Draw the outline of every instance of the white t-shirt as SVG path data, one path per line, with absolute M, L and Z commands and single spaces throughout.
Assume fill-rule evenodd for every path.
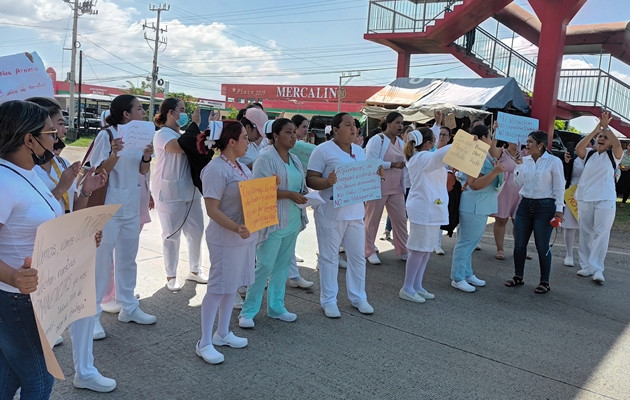
M 140 189 L 138 175 L 141 161 L 143 154 L 143 150 L 137 150 L 131 151 L 127 150 L 122 152 L 115 166 L 109 175 L 107 193 L 105 200 L 105 204 L 122 204 L 121 208 L 114 216 L 114 218 L 133 218 L 139 214 L 140 202 Z M 90 165 L 97 167 L 101 165 L 110 155 L 111 149 L 111 145 L 107 131 L 102 129 L 96 137 L 90 158 Z M 110 126 L 113 138 L 119 138 L 120 136 L 114 128 Z
M 609 156 L 606 151 L 599 153 L 596 150 L 586 162 L 586 156 L 584 159 L 585 163 L 583 171 L 578 184 L 578 188 L 575 194 L 576 200 L 589 202 L 611 200 L 616 202 L 616 185 L 614 175 L 614 170 Z M 615 166 L 617 167 L 622 159 L 615 159 Z
M 55 189 L 61 177 L 56 172 L 55 168 L 51 165 L 50 175 L 46 170 L 39 166 L 35 166 L 34 169 L 38 175 L 51 192 Z M 75 193 L 77 193 L 76 181 L 74 180 L 67 193 L 69 202 L 69 212 L 73 211 Z M 50 162 L 57 165 L 61 173 L 70 166 L 69 161 L 60 157 L 56 157 Z M 60 205 L 65 212 L 66 207 L 65 202 L 62 196 L 59 200 Z
M 0 222 L 3 226 L 0 230 L 0 260 L 16 270 L 23 265 L 25 257 L 32 257 L 37 229 L 41 224 L 63 214 L 63 210 L 58 202 L 34 170 L 25 170 L 5 160 L 0 160 L 0 164 L 8 166 L 23 176 L 26 180 L 7 168 L 0 166 L 0 186 L 5 188 L 0 203 Z M 19 289 L 0 281 L 0 290 L 19 294 Z M 31 183 L 36 189 L 32 188 Z
M 258 146 L 255 142 L 249 142 L 247 150 L 245 156 L 239 158 L 238 161 L 243 164 L 247 166 L 253 165 L 254 162 L 262 150 L 263 150 L 262 141 Z
M 310 157 L 307 169 L 321 173 L 323 178 L 327 178 L 331 172 L 335 171 L 335 168 L 340 165 L 360 161 L 365 161 L 367 158 L 362 148 L 358 145 L 352 144 L 352 152 L 354 158 L 331 140 L 321 144 L 314 149 Z M 364 204 L 361 203 L 335 208 L 332 198 L 333 194 L 333 187 L 318 191 L 325 203 L 317 207 L 317 211 L 323 216 L 331 220 L 360 220 L 364 218 L 365 214 Z
M 165 147 L 170 141 L 178 139 L 180 135 L 169 127 L 162 127 L 155 135 L 153 141 L 156 160 L 152 182 L 152 188 L 156 200 L 163 203 L 182 202 L 190 201 L 194 198 L 199 198 L 200 194 L 194 185 L 192 180 L 189 162 L 185 153 L 173 153 L 165 151 Z

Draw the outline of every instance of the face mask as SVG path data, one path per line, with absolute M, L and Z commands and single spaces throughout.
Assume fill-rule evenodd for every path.
M 51 151 L 43 147 L 40 142 L 36 139 L 35 139 L 40 146 L 45 149 L 43 157 L 41 157 L 36 154 L 35 154 L 33 150 L 31 150 L 32 154 L 32 158 L 34 162 L 35 165 L 40 165 L 38 166 L 44 165 L 52 160 L 55 156 Z
M 179 119 L 176 121 L 179 126 L 181 127 L 185 126 L 188 122 L 188 115 L 185 113 L 180 113 L 179 115 Z
M 56 151 L 62 150 L 62 149 L 66 147 L 65 143 L 60 138 L 53 146 L 53 150 Z

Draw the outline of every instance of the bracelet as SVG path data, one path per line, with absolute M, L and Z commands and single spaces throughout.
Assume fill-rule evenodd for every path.
M 86 198 L 91 196 L 93 192 L 90 192 L 86 194 L 83 192 L 83 188 L 81 188 L 79 192 L 79 196 L 81 197 L 85 197 Z
M 144 155 L 141 160 L 143 164 L 144 163 L 149 163 L 151 162 L 151 158 L 150 157 L 148 161 L 144 159 Z

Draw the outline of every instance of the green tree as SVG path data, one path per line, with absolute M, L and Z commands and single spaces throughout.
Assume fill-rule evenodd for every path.
M 122 89 L 125 91 L 129 94 L 136 95 L 146 95 L 146 92 L 149 87 L 149 85 L 144 81 L 142 81 L 140 86 L 136 87 L 131 81 L 127 81 L 128 85 L 129 83 L 129 88 L 125 87 Z
M 229 112 L 226 117 L 226 119 L 233 120 L 235 120 L 238 114 L 239 110 L 237 109 L 233 106 L 229 106 Z
M 170 98 L 174 97 L 182 100 L 185 105 L 186 113 L 190 116 L 198 106 L 198 98 L 194 97 L 183 92 L 170 92 L 167 97 Z
M 567 131 L 575 133 L 582 133 L 574 127 L 570 126 L 569 121 L 561 120 L 555 120 L 554 129 L 556 130 L 560 130 Z

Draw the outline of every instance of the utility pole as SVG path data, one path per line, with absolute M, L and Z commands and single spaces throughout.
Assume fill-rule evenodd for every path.
M 166 33 L 168 28 L 160 29 L 161 12 L 170 10 L 170 6 L 165 3 L 157 6 L 150 6 L 150 11 L 157 11 L 157 24 L 149 26 L 147 24 L 143 24 L 143 29 L 150 28 L 155 31 L 155 38 L 153 39 L 154 43 L 152 48 L 154 52 L 152 73 L 151 78 L 151 88 L 149 112 L 149 120 L 152 121 L 154 115 L 155 99 L 156 85 L 158 78 L 158 71 L 159 71 L 157 63 L 159 46 L 163 43 L 166 49 L 167 42 L 166 38 L 160 36 L 161 33 Z M 145 31 L 144 37 L 151 48 L 150 40 Z
M 80 50 L 79 53 L 79 80 L 78 87 L 79 91 L 78 96 L 78 105 L 77 126 L 77 130 L 76 139 L 80 138 L 81 126 L 81 100 L 82 78 L 83 55 L 83 54 L 82 50 Z
M 350 82 L 350 81 L 353 77 L 357 77 L 361 75 L 360 71 L 351 71 L 349 72 L 342 72 L 342 73 L 339 78 L 339 85 L 337 94 L 338 100 L 338 108 L 337 113 L 341 112 L 341 108 L 342 90 L 346 84 Z M 342 81 L 345 77 L 346 78 L 348 79 L 343 84 Z M 345 97 L 345 95 L 342 96 Z
M 94 9 L 98 0 L 91 1 L 93 0 L 79 2 L 79 0 L 63 0 L 73 11 L 73 30 L 72 39 L 71 56 L 70 87 L 70 96 L 69 101 L 70 105 L 69 110 L 69 120 L 70 128 L 68 134 L 69 139 L 74 140 L 78 138 L 74 127 L 75 107 L 74 99 L 75 101 L 76 69 L 76 54 L 77 50 L 80 46 L 80 44 L 77 40 L 78 30 L 78 17 L 85 14 L 92 15 L 98 14 L 98 10 Z

